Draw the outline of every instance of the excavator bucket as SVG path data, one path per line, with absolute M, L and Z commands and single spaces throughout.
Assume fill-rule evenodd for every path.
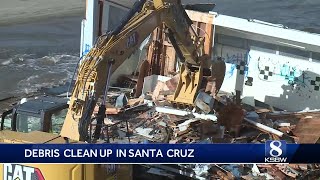
M 194 102 L 201 85 L 203 75 L 203 71 L 202 66 L 197 67 L 197 69 L 192 71 L 184 64 L 182 64 L 180 68 L 180 78 L 176 89 L 174 95 L 168 98 L 171 103 L 181 108 L 192 107 L 194 106 Z

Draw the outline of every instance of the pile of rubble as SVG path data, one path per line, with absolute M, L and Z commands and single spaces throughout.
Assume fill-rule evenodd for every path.
M 278 110 L 260 102 L 257 102 L 255 107 L 242 103 L 237 103 L 235 96 L 219 92 L 215 97 L 199 99 L 207 102 L 199 106 L 195 105 L 193 109 L 188 108 L 184 109 L 172 106 L 167 99 L 175 88 L 176 83 L 173 83 L 177 77 L 169 78 L 165 78 L 153 75 L 152 77 L 146 77 L 141 96 L 137 98 L 133 98 L 135 94 L 134 88 L 111 88 L 112 92 L 109 93 L 109 101 L 106 112 L 107 116 L 105 123 L 106 127 L 103 134 L 107 141 L 113 143 L 121 142 L 138 143 L 263 143 L 268 140 L 285 140 L 289 143 L 317 143 L 320 136 L 320 126 L 318 126 L 320 117 L 320 111 L 304 112 L 289 112 Z M 175 165 L 175 167 L 162 166 L 153 168 L 159 168 L 169 173 L 186 172 L 185 176 L 208 179 L 255 179 L 260 176 L 266 179 L 271 179 L 310 178 L 319 176 L 320 170 L 319 165 L 282 164 L 284 165 L 257 165 Z M 136 83 L 134 79 L 127 77 L 134 84 Z M 157 79 L 156 83 L 151 79 Z
M 184 178 L 179 179 L 198 179 L 204 180 L 209 179 L 224 179 L 222 180 L 239 179 L 249 180 L 258 179 L 315 179 L 320 176 L 319 165 L 293 164 L 261 165 L 257 164 L 245 165 L 232 165 L 210 164 L 212 165 L 204 164 L 195 164 L 191 165 L 149 165 L 148 173 L 167 177 L 167 179 L 178 179 L 179 175 L 184 175 Z
M 194 109 L 186 108 L 184 109 L 172 106 L 166 98 L 170 96 L 169 89 L 165 84 L 172 79 L 164 81 L 159 80 L 155 83 L 145 82 L 145 86 L 149 86 L 147 90 L 143 89 L 143 95 L 137 98 L 132 98 L 133 93 L 133 89 L 125 88 L 110 88 L 114 90 L 109 95 L 109 101 L 106 112 L 108 116 L 105 123 L 114 128 L 118 127 L 131 134 L 131 139 L 134 139 L 134 135 L 137 134 L 146 137 L 153 142 L 184 143 L 190 143 L 202 141 L 209 141 L 213 143 L 225 142 L 236 143 L 264 142 L 267 140 L 285 140 L 291 143 L 317 143 L 320 136 L 320 126 L 318 126 L 320 115 L 320 111 L 308 111 L 297 112 L 275 111 L 274 108 L 260 102 L 255 107 L 242 103 L 239 104 L 235 102 L 236 96 L 220 93 L 214 98 L 210 96 L 213 100 L 207 100 L 211 102 L 198 107 L 196 102 Z M 199 100 L 206 101 L 207 97 Z M 114 136 L 109 130 L 110 137 Z

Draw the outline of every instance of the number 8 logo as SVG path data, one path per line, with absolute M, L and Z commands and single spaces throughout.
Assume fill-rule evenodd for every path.
M 273 157 L 277 157 L 281 156 L 283 152 L 281 148 L 280 148 L 282 145 L 283 144 L 279 141 L 273 141 L 270 143 L 271 151 L 270 149 L 269 154 Z

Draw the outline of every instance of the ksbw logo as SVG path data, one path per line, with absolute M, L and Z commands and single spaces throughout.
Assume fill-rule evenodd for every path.
M 286 163 L 287 159 L 286 154 L 286 141 L 266 141 L 265 148 L 265 162 L 272 163 Z

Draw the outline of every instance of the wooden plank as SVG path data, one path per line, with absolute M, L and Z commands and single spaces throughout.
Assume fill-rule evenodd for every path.
M 204 49 L 204 50 L 207 55 L 211 55 L 212 53 L 212 49 L 213 49 L 212 47 L 214 42 L 213 41 L 213 25 L 212 25 L 208 23 L 207 25 L 206 23 L 206 30 L 205 28 L 206 35 L 207 35 L 209 36 L 205 36 Z
M 146 61 L 143 61 L 140 67 L 139 74 L 137 82 L 136 87 L 135 97 L 139 97 L 142 93 L 143 86 L 144 82 L 144 76 L 145 78 L 148 74 L 150 66 L 149 61 L 145 60 Z
M 212 52 L 213 40 L 214 35 L 213 34 L 213 23 L 215 16 L 216 15 L 211 14 L 194 11 L 190 10 L 186 10 L 187 13 L 190 18 L 193 22 L 193 23 L 196 27 L 196 29 L 195 29 L 197 33 L 200 37 L 205 38 L 204 45 L 204 50 L 207 55 L 211 56 Z
M 215 16 L 216 15 L 201 12 L 189 10 L 186 10 L 187 13 L 191 20 L 194 21 L 206 23 L 213 24 L 213 20 Z
M 166 54 L 164 54 L 164 58 L 166 62 L 165 75 L 169 75 L 176 71 L 176 54 L 174 48 L 171 46 L 166 46 L 165 48 Z

